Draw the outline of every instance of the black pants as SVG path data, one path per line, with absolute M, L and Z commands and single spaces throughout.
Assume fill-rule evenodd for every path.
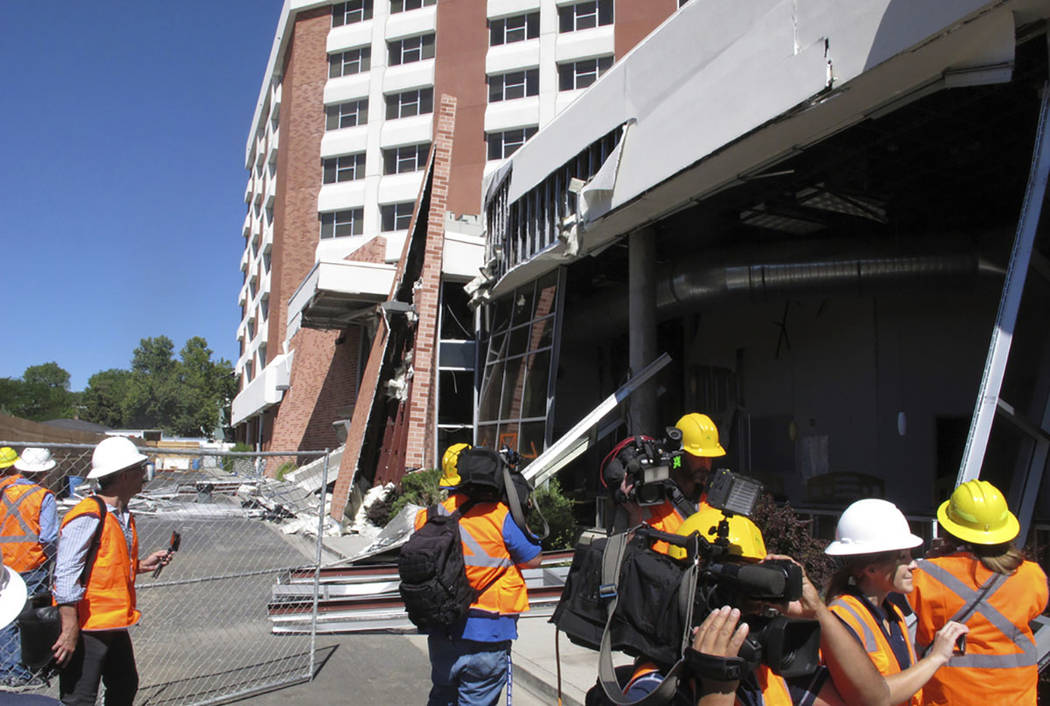
M 73 656 L 60 675 L 60 696 L 62 703 L 68 706 L 95 706 L 101 680 L 106 687 L 105 706 L 132 706 L 138 687 L 138 675 L 131 640 L 127 630 L 81 632 Z

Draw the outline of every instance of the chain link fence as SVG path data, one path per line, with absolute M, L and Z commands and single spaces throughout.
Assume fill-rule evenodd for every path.
M 334 465 L 326 451 L 252 454 L 205 449 L 139 446 L 152 462 L 151 477 L 129 506 L 137 525 L 140 557 L 169 546 L 174 531 L 181 535 L 181 547 L 159 576 L 140 574 L 136 585 L 141 621 L 130 629 L 140 680 L 136 704 L 179 705 L 223 703 L 309 679 L 315 673 L 317 597 L 323 534 L 337 531 L 327 516 L 327 486 L 329 466 Z M 59 519 L 94 488 L 88 476 L 93 446 L 3 442 L 20 452 L 28 446 L 49 448 L 58 465 L 49 472 L 25 476 L 55 493 Z M 40 673 L 0 684 L 0 690 L 20 690 L 57 696 L 57 674 L 44 686 Z M 274 616 L 299 616 L 306 629 L 294 634 L 275 634 Z M 293 573 L 300 587 L 294 595 L 280 589 Z

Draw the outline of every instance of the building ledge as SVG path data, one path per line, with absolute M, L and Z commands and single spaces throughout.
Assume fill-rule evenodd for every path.
M 341 261 L 323 261 L 316 263 L 289 301 L 288 321 L 301 317 L 301 327 L 321 329 L 343 329 L 356 319 L 369 314 L 373 311 L 374 305 L 386 300 L 390 293 L 395 269 L 393 265 L 367 262 Z
M 231 406 L 231 425 L 236 426 L 282 400 L 284 392 L 289 387 L 293 355 L 295 351 L 279 355 L 256 376 L 234 399 Z

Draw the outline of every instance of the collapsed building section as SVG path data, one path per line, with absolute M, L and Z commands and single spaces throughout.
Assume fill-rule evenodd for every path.
M 579 496 L 597 498 L 599 459 L 625 433 L 657 433 L 687 411 L 705 411 L 717 421 L 730 452 L 726 465 L 762 479 L 775 495 L 812 508 L 841 506 L 860 496 L 885 496 L 912 513 L 927 516 L 955 485 L 981 386 L 1016 236 L 1026 218 L 1037 220 L 1044 193 L 1035 187 L 1034 214 L 1024 208 L 1047 73 L 1046 2 L 965 2 L 934 7 L 882 0 L 851 3 L 767 1 L 737 6 L 689 2 L 520 150 L 485 183 L 486 267 L 470 287 L 480 315 L 478 444 L 508 444 L 530 459 L 660 351 L 670 353 L 675 363 L 599 430 L 602 442 L 560 475 Z M 979 475 L 1003 488 L 1028 521 L 1046 522 L 1050 506 L 1037 492 L 1044 471 L 1050 346 L 1042 323 L 1050 294 L 1044 276 L 1032 274 L 1024 290 L 998 406 L 1005 412 L 991 430 Z M 1034 270 L 1046 273 L 1047 229 L 1039 224 L 1030 253 Z

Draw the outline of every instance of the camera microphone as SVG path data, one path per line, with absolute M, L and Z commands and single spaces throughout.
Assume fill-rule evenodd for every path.
M 775 601 L 787 601 L 798 600 L 801 596 L 801 573 L 796 565 L 777 562 L 767 562 L 762 564 L 727 564 L 713 563 L 705 567 L 705 572 L 733 583 L 739 592 L 751 599 Z

